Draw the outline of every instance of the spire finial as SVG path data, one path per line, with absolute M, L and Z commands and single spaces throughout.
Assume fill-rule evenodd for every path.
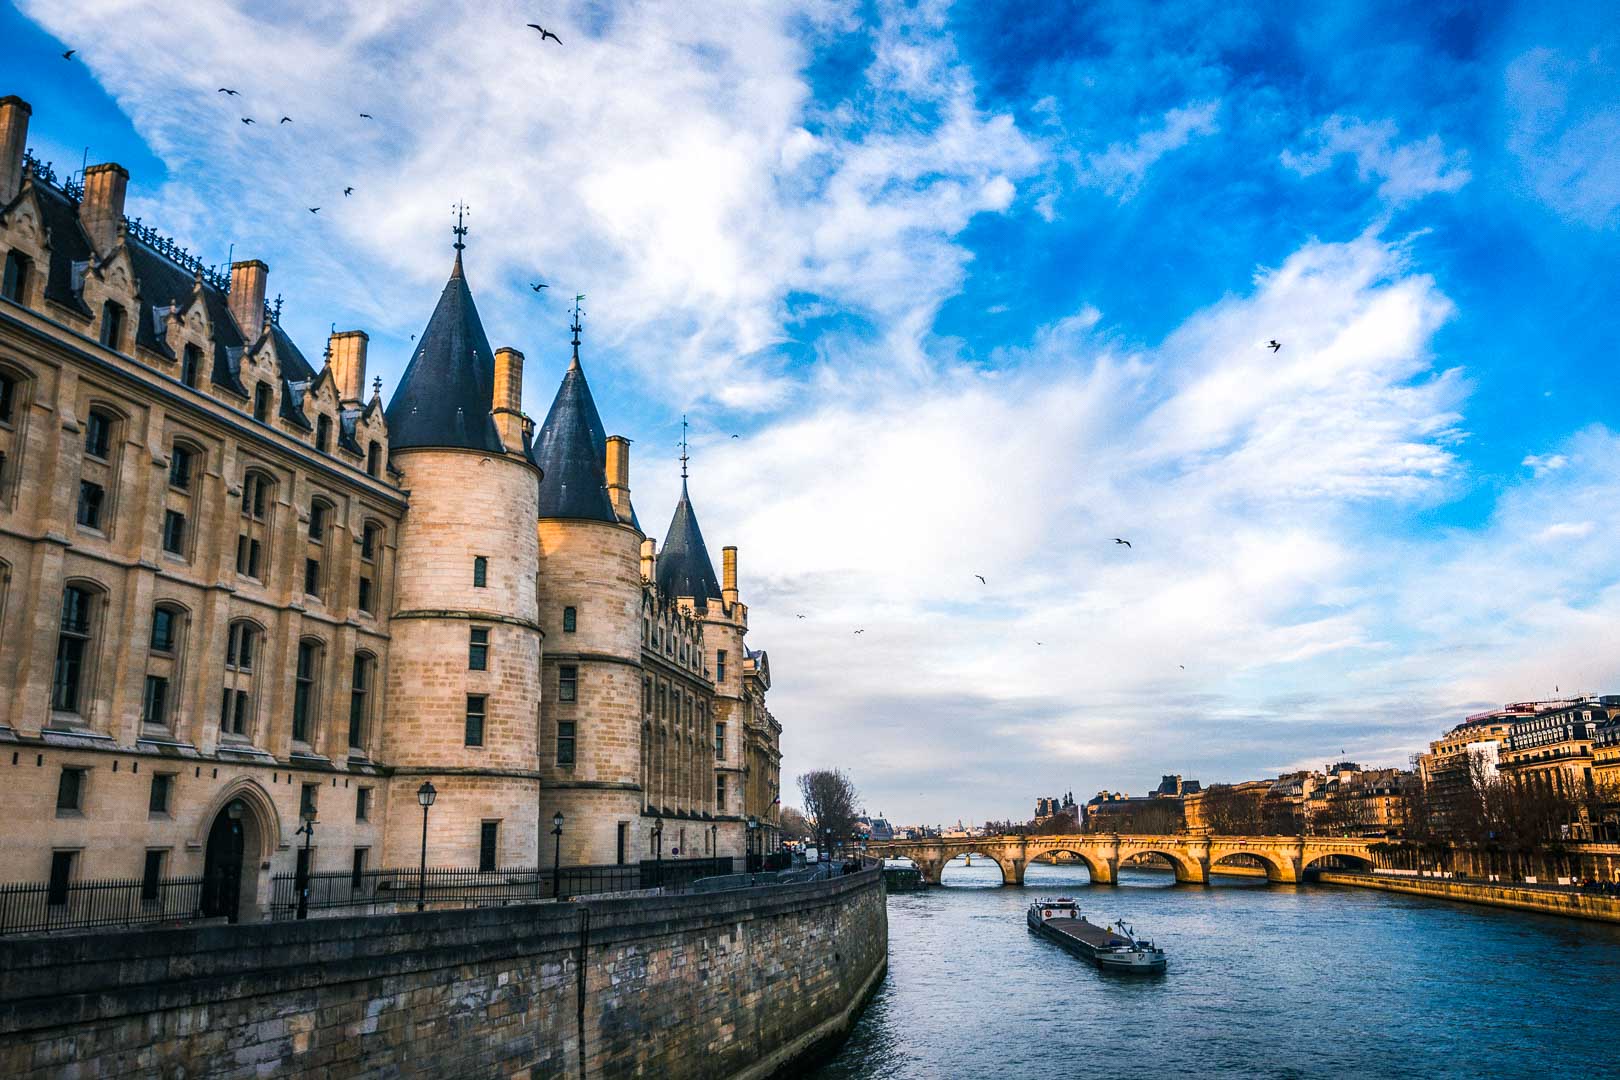
M 684 413 L 681 420 L 682 426 L 681 453 L 680 457 L 681 465 L 681 475 L 683 482 L 683 492 L 688 475 L 688 463 L 689 459 L 687 435 L 688 421 Z
M 585 298 L 585 294 L 577 294 L 574 299 L 573 317 L 570 328 L 572 332 L 573 364 L 577 366 L 579 361 L 580 334 L 582 330 L 582 326 L 580 318 L 583 313 L 580 304 Z
M 380 397 L 380 393 L 382 384 L 382 380 L 380 376 L 374 376 L 373 383 L 374 397 Z
M 453 247 L 458 253 L 465 248 L 464 239 L 468 232 L 468 227 L 463 223 L 467 210 L 464 202 L 458 201 L 454 208 L 457 213 L 457 222 L 452 230 L 456 238 Z

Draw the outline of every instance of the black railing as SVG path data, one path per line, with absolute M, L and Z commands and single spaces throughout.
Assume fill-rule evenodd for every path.
M 732 873 L 733 859 L 645 860 L 639 864 L 562 867 L 554 880 L 551 868 L 507 868 L 489 871 L 461 868 L 428 868 L 424 875 L 416 868 L 382 869 L 354 872 L 317 872 L 309 876 L 308 910 L 358 912 L 406 909 L 420 900 L 434 907 L 490 906 L 659 887 L 682 892 L 698 879 Z M 280 874 L 272 879 L 271 919 L 280 921 L 297 918 L 300 878 L 295 874 Z
M 185 921 L 198 917 L 203 881 L 201 877 L 184 878 L 84 880 L 59 883 L 54 889 L 50 883 L 0 883 L 0 934 L 45 932 Z

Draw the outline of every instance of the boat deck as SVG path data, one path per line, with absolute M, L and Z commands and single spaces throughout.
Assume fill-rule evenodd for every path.
M 1074 938 L 1094 948 L 1107 948 L 1119 946 L 1129 946 L 1130 941 L 1107 929 L 1090 923 L 1083 918 L 1075 919 L 1053 919 L 1045 921 L 1044 928 Z

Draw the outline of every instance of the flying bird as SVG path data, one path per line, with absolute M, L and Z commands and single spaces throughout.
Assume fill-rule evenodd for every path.
M 740 439 L 740 435 L 738 434 L 733 434 L 732 433 L 731 438 L 736 439 Z
M 541 35 L 542 44 L 548 38 L 557 41 L 559 45 L 562 43 L 560 37 L 537 24 L 531 23 L 526 26 L 537 30 Z
M 75 49 L 69 49 L 62 54 L 62 58 L 66 60 L 71 60 L 77 50 Z
M 238 91 L 231 89 L 222 87 L 216 92 L 225 94 L 229 96 L 238 96 Z
M 533 291 L 538 292 L 549 287 L 549 285 L 545 283 L 531 283 L 530 287 Z
M 245 125 L 251 125 L 255 123 L 254 119 L 247 117 L 242 117 L 241 122 Z
M 977 574 L 973 575 L 983 584 L 987 585 L 987 582 L 984 576 Z
M 864 633 L 864 629 L 858 629 L 853 632 L 857 635 Z
M 319 207 L 312 207 L 308 208 L 310 213 L 314 214 L 318 214 L 321 208 Z
M 1280 342 L 1273 339 L 1269 341 L 1267 346 L 1275 353 L 1282 347 Z
M 354 189 L 351 185 L 344 188 L 343 193 L 345 197 L 351 196 Z
M 801 620 L 805 619 L 807 617 L 803 614 L 797 614 L 796 617 Z
M 279 124 L 283 124 L 288 122 L 292 122 L 292 118 L 288 116 L 282 116 L 278 122 Z
M 362 118 L 369 119 L 374 119 L 374 117 L 370 114 L 362 112 L 358 115 Z
M 1122 545 L 1128 547 L 1132 547 L 1131 542 L 1125 539 L 1115 537 L 1113 542 L 1117 545 Z
M 1179 669 L 1184 671 L 1186 670 L 1185 665 L 1178 665 Z
M 1038 646 L 1043 646 L 1044 643 L 1040 641 L 1036 641 L 1035 644 Z

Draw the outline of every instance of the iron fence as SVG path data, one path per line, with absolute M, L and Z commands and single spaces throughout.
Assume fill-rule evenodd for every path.
M 52 883 L 25 882 L 0 884 L 0 935 L 129 926 L 190 920 L 198 917 L 203 885 L 202 877 L 82 880 Z
M 660 887 L 670 891 L 683 891 L 700 878 L 732 873 L 732 858 L 647 861 L 636 864 L 562 867 L 554 879 L 551 868 L 505 868 L 487 871 L 463 868 L 428 868 L 424 874 L 417 868 L 381 869 L 352 872 L 316 872 L 309 875 L 308 910 L 359 913 L 406 908 L 419 902 L 438 908 L 450 906 L 489 906 Z M 271 919 L 278 920 L 296 919 L 301 880 L 297 874 L 282 874 L 272 879 Z

